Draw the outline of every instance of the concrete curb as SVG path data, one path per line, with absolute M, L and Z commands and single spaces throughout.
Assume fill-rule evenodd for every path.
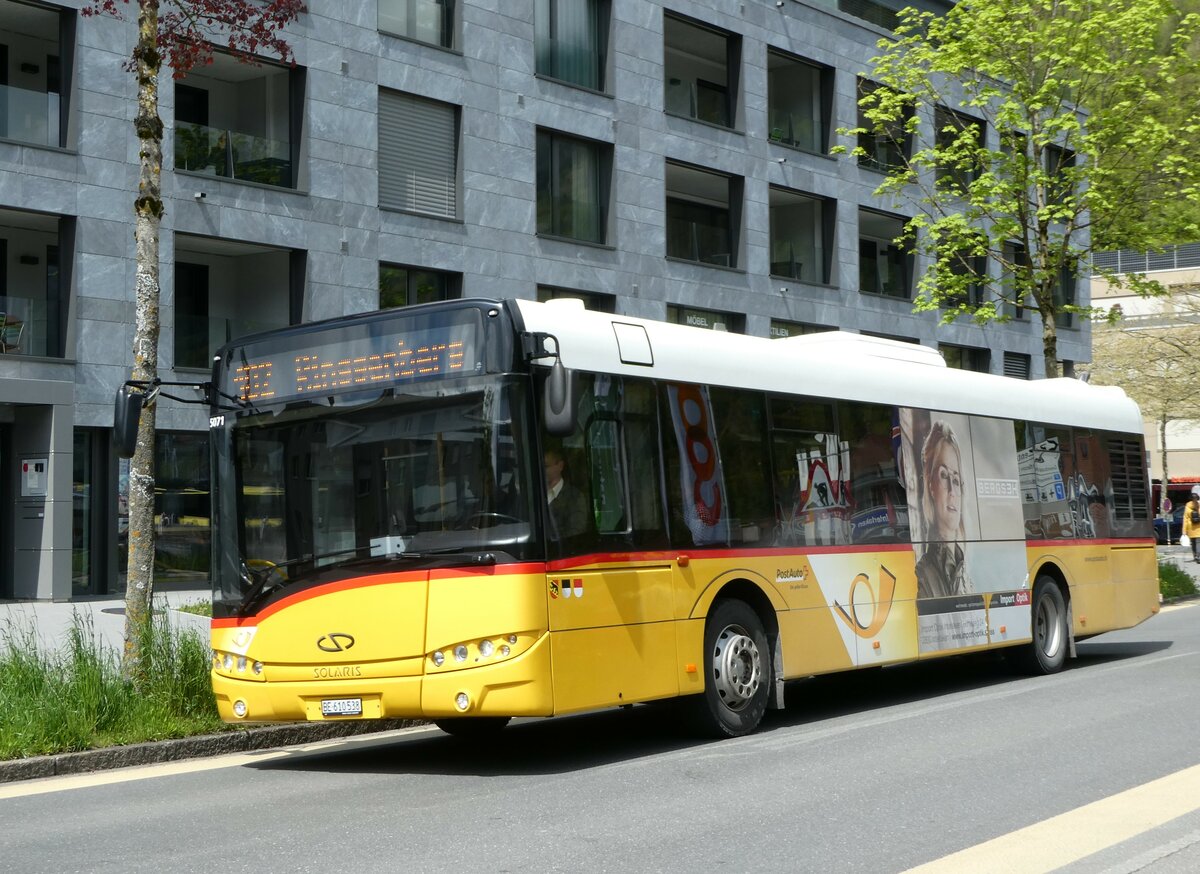
M 423 724 L 415 720 L 381 720 L 307 723 L 250 728 L 194 737 L 24 758 L 0 762 L 0 784 L 17 781 L 89 772 L 288 746 L 362 734 L 383 732 Z

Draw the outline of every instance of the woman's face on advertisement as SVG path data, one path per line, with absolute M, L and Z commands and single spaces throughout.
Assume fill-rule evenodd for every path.
M 934 523 L 941 540 L 956 540 L 960 525 L 963 491 L 959 453 L 948 443 L 943 443 L 938 453 L 937 462 L 934 467 L 930 491 L 933 499 L 934 511 Z

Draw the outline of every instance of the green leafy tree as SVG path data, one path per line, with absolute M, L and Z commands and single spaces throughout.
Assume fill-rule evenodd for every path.
M 1153 421 L 1158 432 L 1163 482 L 1169 479 L 1166 433 L 1168 425 L 1173 421 L 1200 420 L 1200 398 L 1195 389 L 1196 350 L 1200 348 L 1200 299 L 1193 293 L 1174 296 L 1163 313 L 1147 318 L 1123 320 L 1116 325 L 1099 326 L 1093 336 L 1093 360 L 1087 369 L 1092 383 L 1122 387 L 1138 404 L 1147 423 Z
M 1067 293 L 1094 251 L 1118 248 L 1149 250 L 1164 239 L 1183 239 L 1199 230 L 1188 219 L 1200 205 L 1200 167 L 1189 144 L 1200 138 L 1200 102 L 1176 99 L 1175 85 L 1200 76 L 1200 57 L 1191 52 L 1200 28 L 1198 15 L 1181 15 L 1170 0 L 981 0 L 957 5 L 943 17 L 907 8 L 893 38 L 882 40 L 870 74 L 873 85 L 861 91 L 859 128 L 840 132 L 858 139 L 852 150 L 861 160 L 881 162 L 885 175 L 875 194 L 915 208 L 900 244 L 927 257 L 929 266 L 917 283 L 916 310 L 943 310 L 944 322 L 967 316 L 981 324 L 1009 318 L 1016 306 L 1035 310 L 1041 317 L 1046 376 L 1058 376 L 1058 319 L 1067 314 L 1093 316 L 1093 309 L 1075 304 Z M 1163 291 L 1143 275 L 1106 276 L 1112 284 L 1146 295 Z
M 225 48 L 240 61 L 252 63 L 259 52 L 290 61 L 292 51 L 279 32 L 305 9 L 302 0 L 137 0 L 137 37 L 128 66 L 137 81 L 137 109 L 132 123 L 139 141 L 139 186 L 133 204 L 135 215 L 135 325 L 132 380 L 151 384 L 158 376 L 159 300 L 159 232 L 164 209 L 161 193 L 163 123 L 158 114 L 159 76 L 165 62 L 176 79 L 184 78 L 196 65 L 210 63 L 214 44 Z M 152 602 L 155 543 L 154 500 L 155 394 L 149 394 L 140 419 L 136 450 L 130 465 L 128 510 L 129 514 L 125 636 L 122 663 L 124 675 L 140 686 L 145 684 L 142 650 Z M 107 14 L 117 16 L 131 0 L 96 0 L 83 10 L 85 15 Z

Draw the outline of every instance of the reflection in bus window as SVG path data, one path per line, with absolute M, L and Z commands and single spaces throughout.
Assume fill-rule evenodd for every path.
M 241 550 L 251 568 L 308 558 L 308 571 L 352 560 L 431 550 L 497 548 L 518 557 L 527 553 L 535 528 L 529 483 L 523 481 L 525 441 L 512 407 L 522 402 L 518 386 L 491 388 L 439 402 L 425 397 L 417 407 L 386 399 L 341 410 L 335 417 L 315 417 L 312 408 L 241 424 L 234 436 L 240 481 Z
M 892 407 L 842 402 L 838 404 L 838 421 L 841 438 L 849 448 L 849 473 L 851 502 L 851 543 L 889 543 L 906 541 L 910 537 L 907 495 L 899 474 L 900 434 L 898 411 Z
M 775 474 L 776 522 L 775 545 L 832 545 L 850 542 L 849 526 L 850 502 L 848 448 L 836 431 L 832 404 L 788 398 L 771 398 L 773 470 Z

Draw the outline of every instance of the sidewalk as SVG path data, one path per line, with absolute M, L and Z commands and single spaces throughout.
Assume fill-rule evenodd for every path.
M 28 601 L 0 601 L 0 645 L 4 644 L 9 632 L 18 635 L 28 629 L 34 629 L 41 644 L 48 651 L 58 650 L 67 642 L 76 614 L 90 624 L 96 637 L 105 647 L 120 652 L 124 645 L 125 605 L 123 594 L 108 598 L 83 600 L 70 602 Z M 177 608 L 186 604 L 207 603 L 212 595 L 208 587 L 196 590 L 157 592 L 154 596 L 154 610 L 166 610 L 169 621 L 177 628 L 195 628 L 207 640 L 209 629 L 209 617 L 181 612 Z

